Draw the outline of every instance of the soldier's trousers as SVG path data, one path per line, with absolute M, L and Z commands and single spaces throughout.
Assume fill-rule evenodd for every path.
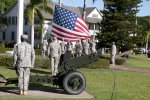
M 18 75 L 19 73 L 18 81 L 18 85 L 19 89 L 24 90 L 28 90 L 29 81 L 30 73 L 30 68 L 27 67 L 23 68 L 25 67 L 21 68 L 18 68 Z
M 59 61 L 59 57 L 51 57 L 51 65 L 52 75 L 56 75 L 58 72 L 58 67 Z
M 113 64 L 114 66 L 115 62 L 115 55 L 111 55 L 111 64 Z

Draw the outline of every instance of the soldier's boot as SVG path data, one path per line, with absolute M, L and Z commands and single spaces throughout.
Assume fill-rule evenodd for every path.
M 28 95 L 26 90 L 25 92 L 24 90 L 23 95 Z
M 23 95 L 23 90 L 20 89 L 19 91 L 19 95 Z

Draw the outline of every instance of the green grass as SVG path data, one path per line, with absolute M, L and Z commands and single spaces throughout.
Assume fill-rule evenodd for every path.
M 137 67 L 150 68 L 150 59 L 149 61 L 146 55 L 130 55 L 129 59 L 126 61 L 127 62 L 122 65 L 132 67 Z
M 131 72 L 125 71 L 112 71 L 115 73 L 116 77 L 116 84 L 114 94 L 114 99 L 112 100 L 149 100 L 150 96 L 150 74 L 148 73 Z M 112 92 L 114 77 L 110 70 L 105 69 L 87 69 L 83 68 L 78 70 L 83 73 L 85 76 L 87 80 L 87 84 L 86 91 L 91 94 L 95 97 L 93 100 L 110 100 Z M 0 67 L 0 74 L 2 74 L 9 78 L 17 75 L 15 73 L 13 69 L 7 69 L 6 67 Z M 43 99 L 38 98 L 27 98 L 23 97 L 25 98 L 0 98 L 0 100 L 48 100 L 49 99 L 47 98 Z M 64 99 L 57 99 L 58 100 L 66 100 Z M 13 85 L 7 85 L 10 86 L 15 86 Z M 51 99 L 50 99 L 49 100 L 54 100 L 56 99 Z M 48 72 L 48 71 L 49 70 L 45 71 Z

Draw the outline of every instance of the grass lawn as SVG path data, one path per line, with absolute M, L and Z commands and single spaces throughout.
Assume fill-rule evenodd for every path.
M 122 64 L 125 66 L 134 67 L 139 67 L 150 68 L 150 59 L 149 61 L 146 55 L 130 55 L 129 59 L 125 62 L 127 63 Z
M 125 71 L 117 71 L 113 70 L 116 76 L 116 83 L 113 100 L 149 100 L 150 98 L 150 74 L 148 73 L 131 72 Z M 113 75 L 110 70 L 106 69 L 92 69 L 84 68 L 78 70 L 83 73 L 85 76 L 87 80 L 87 84 L 86 91 L 91 94 L 95 97 L 93 100 L 110 100 L 112 92 L 114 78 Z M 2 74 L 6 76 L 7 78 L 15 76 L 15 72 L 11 69 L 8 69 L 4 67 L 0 67 L 0 74 Z M 4 99 L 0 98 L 0 100 L 48 100 L 48 99 L 32 98 L 6 98 Z M 58 100 L 66 100 L 64 99 L 56 99 Z M 54 99 L 49 99 L 50 100 L 56 100 Z

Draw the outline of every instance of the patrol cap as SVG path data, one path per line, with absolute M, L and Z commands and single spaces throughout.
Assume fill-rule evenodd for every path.
M 26 39 L 28 39 L 28 35 L 21 35 L 21 38 Z

